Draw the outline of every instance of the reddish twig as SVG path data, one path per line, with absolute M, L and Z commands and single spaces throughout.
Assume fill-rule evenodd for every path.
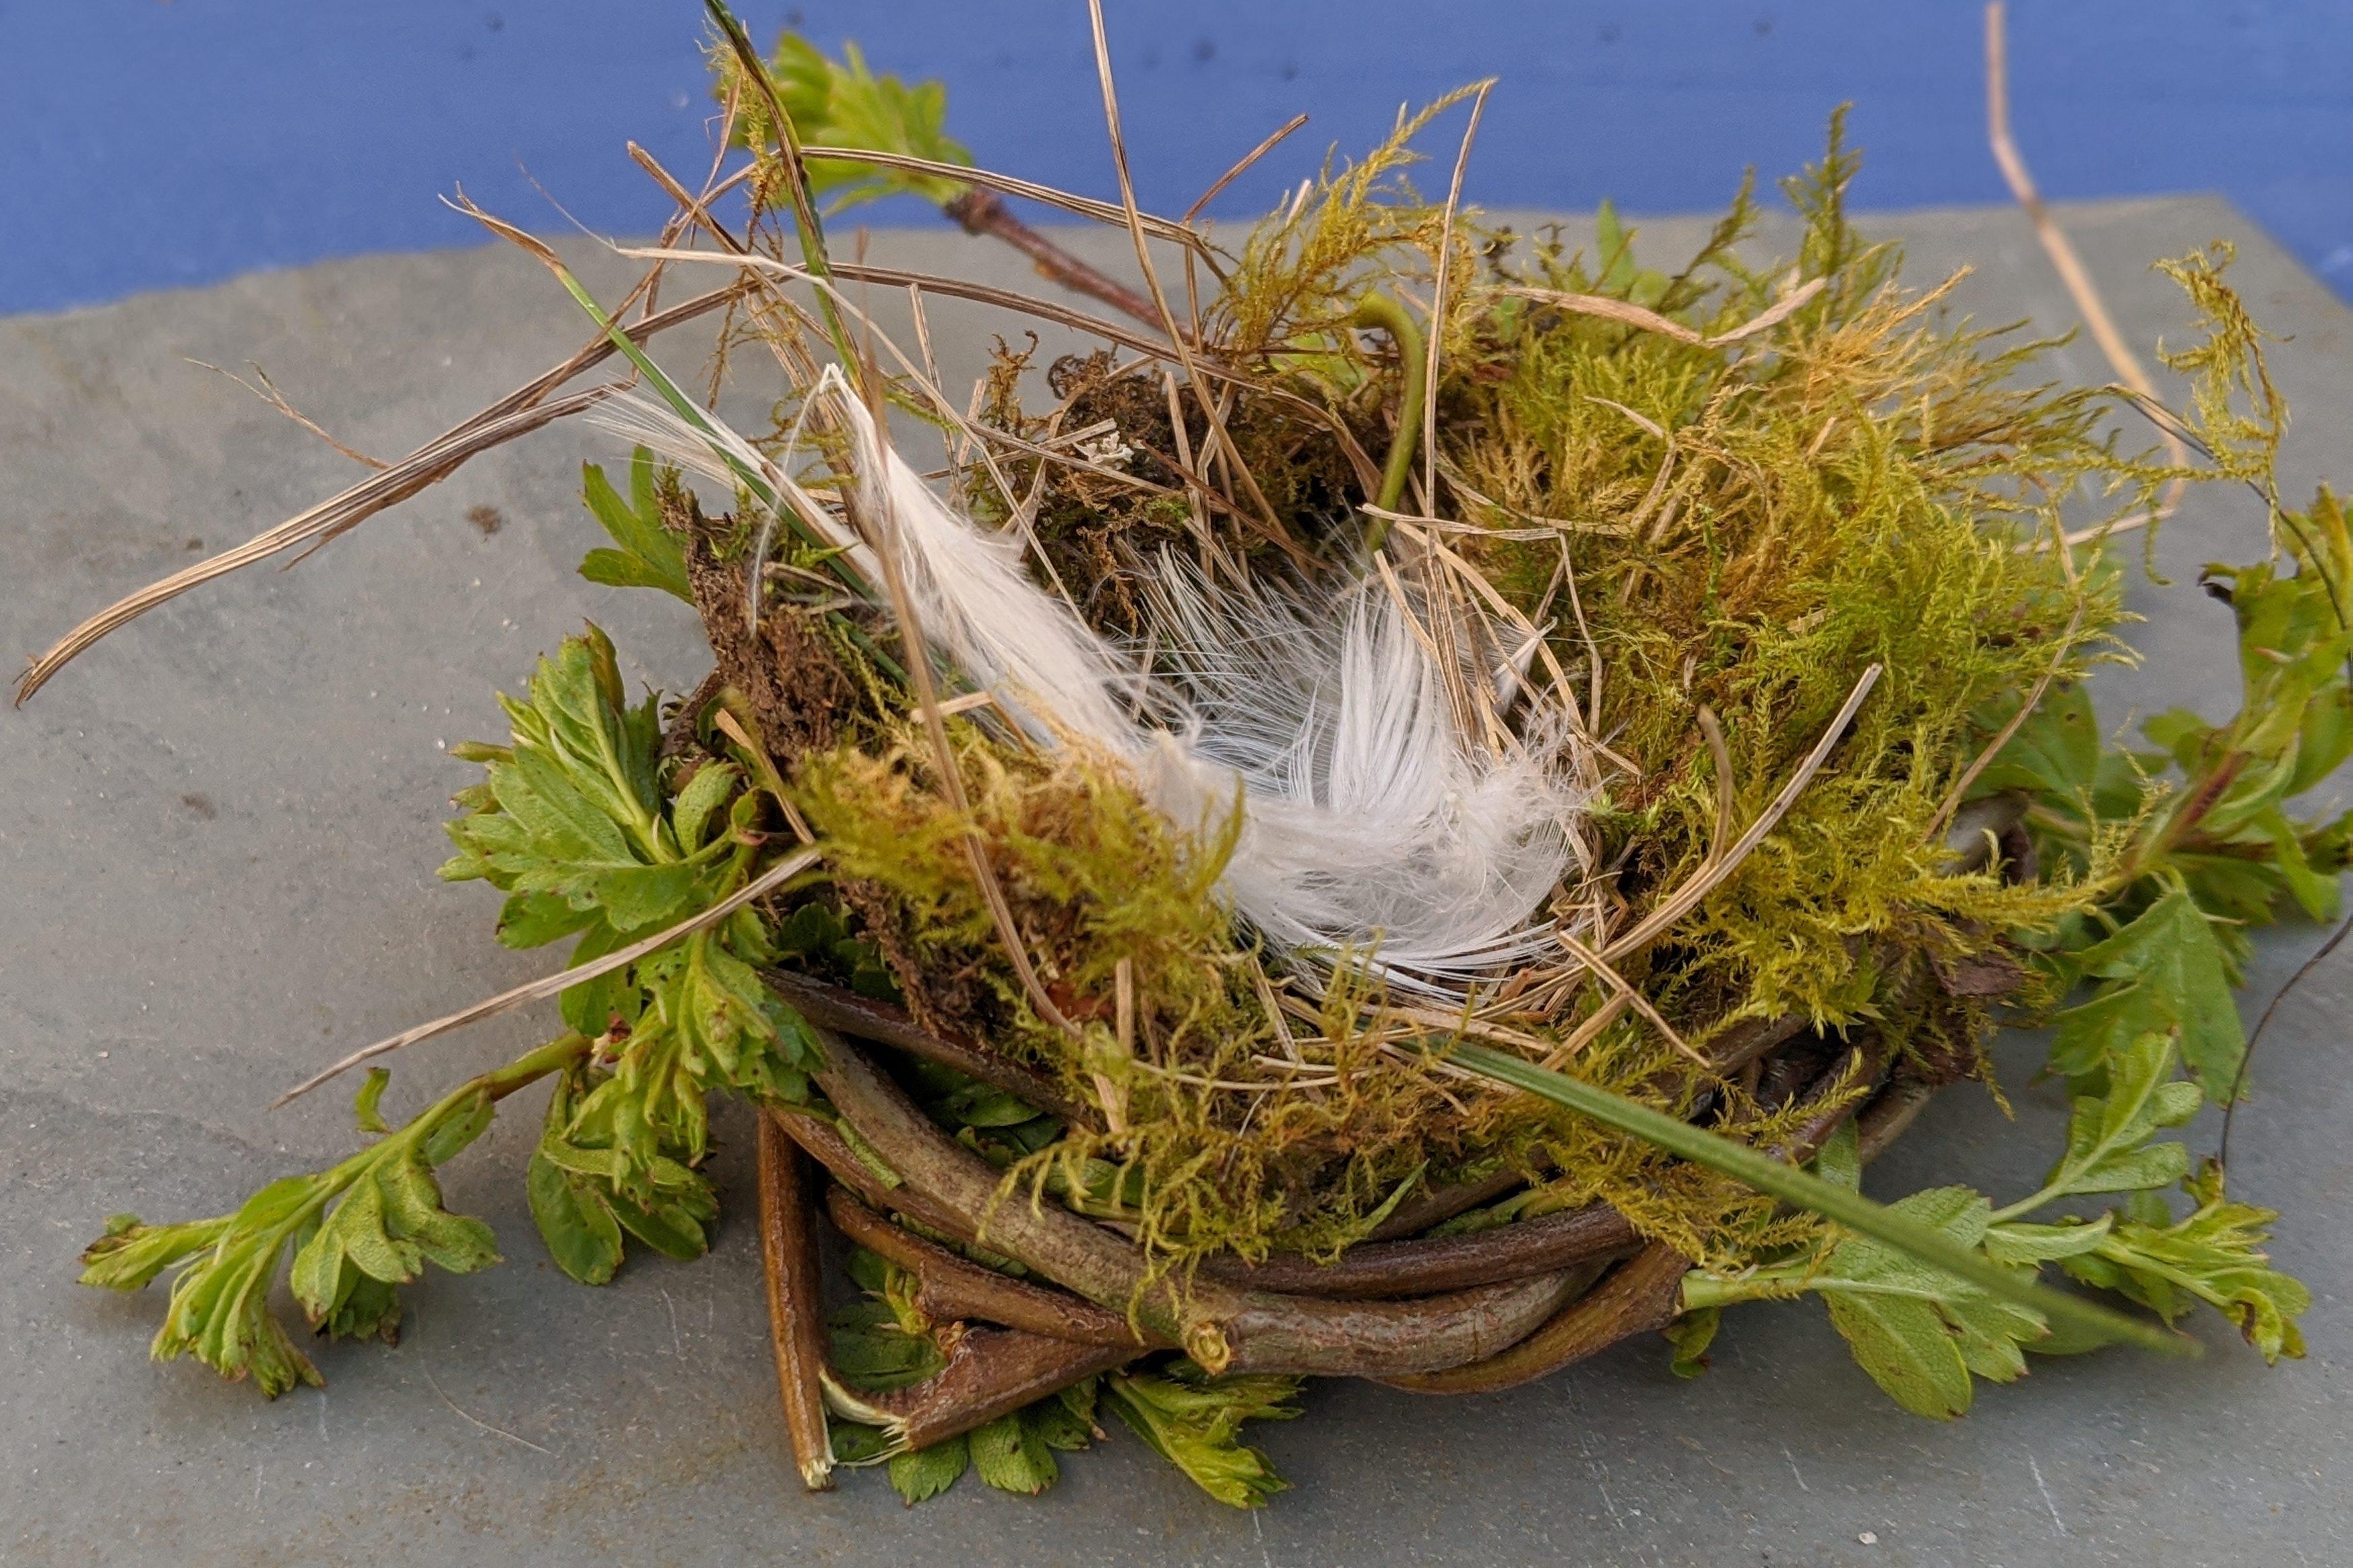
M 769 1117 L 759 1120 L 756 1150 L 762 1250 L 772 1345 L 786 1425 L 800 1479 L 811 1491 L 830 1489 L 832 1461 L 824 1395 L 825 1342 L 812 1204 L 802 1154 Z
M 943 205 L 943 211 L 970 234 L 989 236 L 1004 241 L 1029 258 L 1039 275 L 1069 289 L 1089 296 L 1156 329 L 1165 325 L 1160 314 L 1149 300 L 1051 241 L 1013 215 L 997 193 L 975 186 Z

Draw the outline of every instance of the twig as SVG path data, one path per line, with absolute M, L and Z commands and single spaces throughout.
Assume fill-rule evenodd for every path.
M 654 935 L 592 961 L 534 980 L 357 1050 L 284 1092 L 270 1103 L 275 1110 L 365 1061 L 548 997 L 634 963 L 672 942 L 714 924 L 818 862 L 823 858 L 819 849 L 807 848 L 786 858 L 733 895 Z
M 913 155 L 871 149 L 808 144 L 801 149 L 805 160 L 849 162 L 929 175 L 1054 205 L 1110 226 L 1125 228 L 1131 221 L 1124 207 L 971 165 L 943 163 Z M 1151 236 L 1196 248 L 1207 248 L 1200 233 L 1181 223 L 1139 211 L 1134 218 Z
M 1086 294 L 1150 325 L 1160 321 L 1150 301 L 1050 240 L 1013 216 L 995 191 L 971 189 L 944 204 L 942 210 L 970 234 L 993 236 L 1029 257 L 1040 275 L 1076 292 Z
M 1414 1392 L 1436 1394 L 1494 1393 L 1536 1379 L 1598 1352 L 1638 1331 L 1664 1326 L 1677 1315 L 1682 1278 L 1692 1263 L 1665 1244 L 1653 1242 L 1531 1335 L 1494 1356 L 1435 1373 L 1383 1379 L 1391 1385 Z
M 1988 130 L 1991 152 L 2013 196 L 2034 226 L 2038 237 L 2105 357 L 2120 381 L 2151 405 L 2158 402 L 2152 382 L 2115 323 L 2073 243 L 2052 216 L 2013 139 L 2010 123 L 2006 36 L 2006 9 L 2002 0 L 1989 0 L 1985 11 Z M 2175 510 L 2188 479 L 2177 475 L 2142 521 L 2159 521 Z M 2180 438 L 2160 422 L 2158 429 L 2176 468 L 2188 468 L 2190 458 Z
M 761 1116 L 757 1121 L 756 1149 L 763 1268 L 772 1346 L 786 1426 L 797 1470 L 807 1490 L 831 1490 L 833 1461 L 824 1406 L 825 1334 L 813 1208 L 804 1156 L 770 1117 Z
M 342 442 L 291 405 L 258 363 L 248 361 L 248 365 L 260 384 L 258 388 L 235 374 L 204 361 L 190 359 L 187 363 L 220 374 L 260 398 L 282 416 L 298 424 L 338 453 L 373 470 L 383 471 L 390 466 Z
M 827 1214 L 847 1237 L 914 1274 L 920 1282 L 915 1306 L 936 1321 L 979 1320 L 1071 1342 L 1137 1350 L 1144 1345 L 1123 1316 L 1070 1293 L 1017 1279 L 971 1262 L 885 1218 L 839 1185 L 827 1193 Z
M 1708 1071 L 1714 1071 L 1714 1064 L 1688 1043 L 1655 1008 L 1646 996 L 1615 970 L 1607 960 L 1564 930 L 1555 930 L 1554 936 L 1576 960 L 1622 996 L 1673 1049 Z
M 977 1041 L 926 1029 L 903 1009 L 784 969 L 762 969 L 762 980 L 810 1021 L 859 1039 L 890 1046 L 923 1059 L 947 1066 L 1004 1091 L 1029 1106 L 1079 1126 L 1093 1128 L 1097 1121 L 1091 1109 L 1067 1097 L 1050 1079 Z

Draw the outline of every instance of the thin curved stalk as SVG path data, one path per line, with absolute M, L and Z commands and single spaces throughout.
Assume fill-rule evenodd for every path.
M 1639 1247 L 1642 1239 L 1622 1215 L 1606 1204 L 1597 1204 L 1457 1237 L 1358 1244 L 1327 1265 L 1295 1256 L 1279 1256 L 1255 1265 L 1230 1258 L 1214 1258 L 1202 1264 L 1201 1275 L 1243 1288 L 1328 1298 L 1384 1299 L 1435 1294 L 1519 1279 L 1606 1259 Z
M 1099 1128 L 1100 1117 L 1092 1108 L 1072 1100 L 1045 1076 L 980 1043 L 937 1034 L 924 1028 L 903 1008 L 785 970 L 761 970 L 764 982 L 810 1022 L 856 1038 L 893 1047 L 925 1060 L 943 1065 L 1003 1090 L 1033 1108 L 1076 1125 Z
M 1349 325 L 1387 331 L 1398 352 L 1402 380 L 1398 417 L 1387 453 L 1376 505 L 1384 511 L 1396 511 L 1403 498 L 1423 420 L 1427 363 L 1421 333 L 1408 311 L 1398 301 L 1377 292 L 1368 292 L 1359 300 L 1348 319 Z M 1377 514 L 1364 541 L 1367 553 L 1379 550 L 1386 541 L 1389 520 Z

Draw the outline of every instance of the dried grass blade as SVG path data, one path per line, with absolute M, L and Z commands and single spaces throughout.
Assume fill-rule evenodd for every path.
M 283 1093 L 270 1103 L 277 1109 L 362 1063 L 527 1005 L 554 996 L 575 985 L 628 966 L 673 942 L 712 925 L 817 864 L 824 857 L 818 848 L 806 848 L 789 857 L 731 896 L 656 934 L 590 962 L 539 978 L 355 1051 Z
M 239 545 L 130 595 L 81 623 L 33 662 L 17 682 L 14 701 L 20 706 L 69 662 L 115 629 L 196 586 L 308 540 L 332 538 L 448 476 L 470 458 L 562 417 L 579 413 L 617 389 L 597 387 L 549 405 L 543 401 L 557 387 L 616 353 L 613 343 L 602 334 L 576 353 L 376 474 Z M 740 296 L 745 285 L 738 283 L 695 297 L 627 327 L 627 334 L 638 342 L 728 303 Z

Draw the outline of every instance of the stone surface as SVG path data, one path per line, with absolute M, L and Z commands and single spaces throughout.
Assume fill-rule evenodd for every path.
M 544 1261 L 522 1202 L 529 1101 L 447 1173 L 452 1204 L 494 1223 L 510 1261 L 483 1275 L 422 1285 L 399 1349 L 325 1347 L 329 1387 L 267 1404 L 192 1365 L 147 1363 L 161 1293 L 116 1300 L 73 1285 L 73 1254 L 115 1209 L 166 1219 L 219 1212 L 269 1176 L 328 1163 L 350 1146 L 341 1091 L 266 1113 L 274 1093 L 342 1051 L 538 972 L 547 958 L 498 948 L 488 894 L 436 883 L 446 795 L 476 775 L 438 748 L 501 731 L 492 695 L 587 615 L 612 629 L 634 673 L 680 690 L 702 671 L 697 630 L 670 600 L 590 586 L 572 573 L 594 531 L 575 500 L 577 461 L 611 443 L 562 426 L 488 457 L 289 572 L 255 569 L 180 600 L 107 640 L 1 725 L 0 1168 L 0 1562 L 505 1563 L 923 1561 L 1053 1563 L 2007 1563 L 2338 1562 L 2353 1416 L 2345 1279 L 2353 1182 L 2339 1009 L 2353 1004 L 2353 955 L 2324 967 L 2283 1010 L 2238 1133 L 2242 1195 L 2288 1211 L 2277 1256 L 2315 1288 L 2310 1360 L 2272 1371 L 2211 1321 L 2203 1361 L 2174 1367 L 2122 1352 L 2049 1363 L 1950 1426 L 1906 1417 L 1875 1394 L 1812 1305 L 1750 1309 L 1729 1321 L 1706 1379 L 1678 1384 L 1650 1342 L 1506 1395 L 1443 1403 L 1356 1384 L 1313 1388 L 1306 1419 L 1262 1435 L 1294 1490 L 1254 1518 L 1213 1506 L 1120 1431 L 1034 1503 L 966 1486 L 910 1512 L 871 1475 L 818 1499 L 793 1490 L 764 1340 L 753 1230 L 733 1212 L 700 1265 L 636 1261 L 606 1290 L 575 1288 Z M 0 448 L 10 453 L 0 563 L 0 644 L 31 652 L 107 600 L 290 515 L 353 479 L 354 467 L 193 360 L 262 363 L 291 398 L 356 448 L 396 457 L 573 349 L 582 322 L 528 260 L 480 251 L 341 262 L 66 315 L 0 321 Z M 2299 416 L 2285 458 L 2289 494 L 2306 496 L 2353 432 L 2353 344 L 2347 310 L 2219 202 L 2091 205 L 2064 215 L 2134 341 L 2183 330 L 2177 300 L 2145 263 L 2224 235 L 2242 241 L 2240 272 Z M 2234 701 L 2229 615 L 2193 588 L 2198 563 L 2260 552 L 2261 515 L 2241 496 L 2213 493 L 2184 509 L 2158 552 L 2171 585 L 2133 584 L 2145 669 L 2102 676 L 2105 719 L 2185 700 L 2218 717 Z M 1871 1176 L 1883 1196 L 1947 1178 L 2021 1191 L 2055 1150 L 2062 1107 L 2010 1044 L 2015 1129 L 1977 1091 L 1955 1090 Z M 1925 276 L 1969 260 L 1964 309 L 2059 331 L 2073 318 L 2028 229 L 2008 211 L 1882 218 Z M 529 1044 L 553 1014 L 510 1018 L 417 1048 L 396 1064 L 392 1109 Z M 875 257 L 1029 286 L 1018 260 L 956 236 L 877 234 Z M 950 385 L 968 386 L 987 334 L 1024 324 L 944 304 L 930 322 Z M 2252 1009 L 2319 940 L 2295 925 L 2263 937 Z M 723 1117 L 721 1179 L 743 1190 L 748 1124 Z M 1696 224 L 1650 225 L 1651 256 L 1680 253 Z M 2065 374 L 2105 379 L 2087 344 L 2061 351 Z M 1115 263 L 1124 238 L 1097 231 L 1084 243 Z

